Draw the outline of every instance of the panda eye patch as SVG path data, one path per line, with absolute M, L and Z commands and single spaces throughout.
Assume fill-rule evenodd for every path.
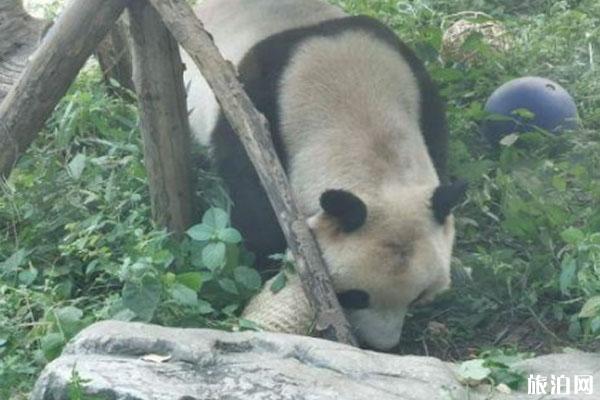
M 354 289 L 350 290 L 347 290 L 336 294 L 342 308 L 355 310 L 369 308 L 370 297 L 368 293 L 362 290 Z

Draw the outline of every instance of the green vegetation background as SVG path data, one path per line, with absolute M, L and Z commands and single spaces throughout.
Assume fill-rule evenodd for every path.
M 542 353 L 568 347 L 597 350 L 600 331 L 600 68 L 600 4 L 596 0 L 562 1 L 439 0 L 338 0 L 348 12 L 372 15 L 389 24 L 417 51 L 440 86 L 447 103 L 452 134 L 451 173 L 471 181 L 468 199 L 457 212 L 458 236 L 453 266 L 454 287 L 431 305 L 415 310 L 408 320 L 400 352 L 433 355 L 450 360 L 534 352 Z M 261 278 L 252 268 L 252 257 L 244 251 L 239 233 L 228 224 L 228 201 L 216 175 L 200 169 L 197 183 L 199 222 L 181 243 L 152 226 L 135 103 L 109 96 L 97 69 L 91 65 L 82 73 L 47 124 L 40 137 L 19 162 L 9 181 L 0 185 L 0 399 L 24 399 L 41 368 L 58 355 L 66 342 L 84 327 L 97 320 L 111 318 L 148 321 L 171 326 L 205 326 L 226 329 L 251 329 L 253 325 L 237 318 L 241 306 L 261 286 Z M 560 83 L 575 96 L 582 124 L 580 129 L 557 136 L 533 131 L 492 151 L 480 137 L 478 126 L 486 116 L 482 111 L 486 98 L 500 83 L 522 75 L 542 75 Z M 509 29 L 512 49 L 503 55 L 495 52 L 476 35 L 469 36 L 463 48 L 477 55 L 471 64 L 440 57 L 443 28 L 461 17 L 457 13 L 468 10 L 487 12 Z

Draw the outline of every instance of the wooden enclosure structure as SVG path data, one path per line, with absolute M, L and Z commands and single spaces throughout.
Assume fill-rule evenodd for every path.
M 238 81 L 234 67 L 223 59 L 208 33 L 185 0 L 71 0 L 30 58 L 25 68 L 0 105 L 0 178 L 8 177 L 18 158 L 32 142 L 87 60 L 113 27 L 125 9 L 129 11 L 130 27 L 133 43 L 133 80 L 139 103 L 145 162 L 148 173 L 154 221 L 175 233 L 183 233 L 192 222 L 192 201 L 189 144 L 190 136 L 179 46 L 187 51 L 211 87 L 225 115 L 240 138 L 259 176 L 279 220 L 307 296 L 316 314 L 316 330 L 324 338 L 354 345 L 356 341 L 336 297 L 329 275 L 312 234 L 294 201 L 289 183 L 274 149 L 266 120 L 255 108 Z

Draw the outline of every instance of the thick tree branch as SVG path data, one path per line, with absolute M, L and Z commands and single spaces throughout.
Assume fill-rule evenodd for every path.
M 134 85 L 132 79 L 132 53 L 130 39 L 130 28 L 125 13 L 117 22 L 116 24 L 106 37 L 100 44 L 96 50 L 95 55 L 99 63 L 103 75 L 106 81 L 113 79 L 117 81 L 122 87 L 130 90 L 134 90 Z
M 337 300 L 329 274 L 321 257 L 317 244 L 304 219 L 295 204 L 289 183 L 275 152 L 267 124 L 263 116 L 259 114 L 239 83 L 232 65 L 224 61 L 218 50 L 189 5 L 183 0 L 150 0 L 175 38 L 190 55 L 212 88 L 228 120 L 241 139 L 267 193 L 287 240 L 288 245 L 294 256 L 304 290 L 317 316 L 316 329 L 326 338 L 355 345 L 356 341 L 351 333 L 349 325 Z
M 100 42 L 106 35 L 124 9 L 126 2 L 122 0 L 72 0 L 45 36 L 40 46 L 31 57 L 29 62 L 17 82 L 0 105 L 0 177 L 9 175 L 18 157 L 30 144 L 67 90 L 81 68 Z
M 192 217 L 192 199 L 190 153 L 190 137 L 185 90 L 183 82 L 183 64 L 180 57 L 178 46 L 154 9 L 145 0 L 133 0 L 130 7 L 130 25 L 134 44 L 133 51 L 134 82 L 140 107 L 142 136 L 144 141 L 144 157 L 149 179 L 153 219 L 160 225 L 177 234 L 181 234 L 190 226 Z
M 28 58 L 38 46 L 43 33 L 51 24 L 50 22 L 34 18 L 25 11 L 23 7 L 22 0 L 4 0 L 0 2 L 0 102 L 5 98 L 9 90 L 25 67 Z

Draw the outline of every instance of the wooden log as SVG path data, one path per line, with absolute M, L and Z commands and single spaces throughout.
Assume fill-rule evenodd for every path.
M 29 56 L 33 53 L 38 46 L 45 30 L 51 25 L 51 22 L 35 18 L 28 14 L 24 9 L 22 0 L 4 0 L 0 2 L 0 102 L 4 99 L 12 86 L 17 80 L 20 74 L 25 67 Z
M 1 0 L 0 5 L 0 103 L 26 66 L 28 58 L 37 48 L 45 31 L 52 25 L 51 21 L 36 18 L 27 13 L 24 8 L 22 0 Z M 125 95 L 129 90 L 133 91 L 132 73 L 131 46 L 129 42 L 129 27 L 125 18 L 120 18 L 114 27 L 96 49 L 95 55 L 98 60 L 105 81 L 116 80 L 125 90 L 114 90 L 119 95 Z M 115 86 L 108 86 L 113 92 Z
M 32 56 L 21 76 L 0 105 L 0 177 L 7 177 L 21 153 L 26 150 L 71 84 L 82 66 L 111 28 L 122 12 L 126 3 L 122 0 L 72 0 L 58 18 L 43 40 L 40 46 Z
M 99 63 L 104 79 L 108 84 L 111 79 L 115 80 L 124 88 L 130 90 L 134 90 L 134 85 L 132 79 L 132 73 L 133 69 L 132 62 L 132 53 L 130 39 L 130 28 L 125 14 L 117 22 L 113 28 L 95 51 L 95 55 Z M 123 94 L 122 91 L 117 90 L 117 94 Z
M 149 179 L 153 219 L 160 225 L 177 234 L 183 234 L 192 223 L 192 196 L 190 152 L 190 135 L 183 75 L 183 64 L 180 57 L 178 45 L 164 25 L 155 10 L 145 0 L 133 0 L 129 8 L 130 16 L 131 34 L 133 38 L 134 82 L 140 107 L 141 127 L 144 145 L 144 157 Z
M 316 327 L 323 337 L 345 343 L 356 345 L 356 341 L 352 334 L 348 323 L 338 302 L 328 273 L 315 240 L 293 199 L 290 185 L 274 149 L 265 118 L 258 112 L 238 81 L 233 66 L 225 61 L 189 5 L 183 0 L 150 0 L 175 38 L 189 54 L 213 90 L 225 115 L 235 132 L 239 135 L 267 193 L 296 262 L 296 268 L 303 284 L 303 288 L 317 316 Z

